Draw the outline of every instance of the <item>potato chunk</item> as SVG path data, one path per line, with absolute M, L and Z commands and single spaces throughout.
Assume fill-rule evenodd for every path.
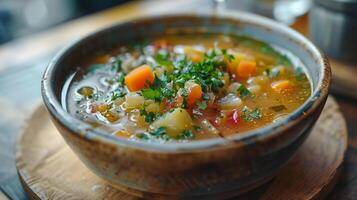
M 176 137 L 177 135 L 185 130 L 190 129 L 192 126 L 192 120 L 190 116 L 186 110 L 181 108 L 177 108 L 173 111 L 167 113 L 151 124 L 155 128 L 165 127 L 168 135 L 173 136 L 171 137 Z
M 133 109 L 138 108 L 143 105 L 145 100 L 144 97 L 139 95 L 140 94 L 134 93 L 130 93 L 125 96 L 125 98 L 126 108 L 129 109 Z

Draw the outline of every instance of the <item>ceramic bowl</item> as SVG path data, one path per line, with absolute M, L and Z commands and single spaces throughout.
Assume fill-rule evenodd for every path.
M 312 43 L 300 34 L 289 28 L 266 18 L 251 14 L 226 11 L 220 14 L 208 13 L 193 13 L 152 16 L 117 24 L 89 35 L 71 44 L 58 53 L 49 64 L 43 76 L 42 83 L 42 93 L 43 99 L 55 125 L 65 140 L 86 166 L 96 174 L 122 190 L 129 193 L 147 198 L 166 197 L 170 199 L 175 198 L 193 199 L 198 196 L 211 199 L 231 197 L 252 189 L 270 180 L 294 153 L 308 135 L 312 127 L 323 109 L 328 93 L 331 73 L 328 61 Z M 247 35 L 286 49 L 302 60 L 307 69 L 313 89 L 311 97 L 294 112 L 282 120 L 265 127 L 232 136 L 224 139 L 219 138 L 183 143 L 151 143 L 143 141 L 131 141 L 102 132 L 68 114 L 61 104 L 61 100 L 65 97 L 64 89 L 66 80 L 76 71 L 80 62 L 101 52 L 105 52 L 143 37 L 150 37 L 166 34 L 187 33 L 205 33 L 209 32 Z

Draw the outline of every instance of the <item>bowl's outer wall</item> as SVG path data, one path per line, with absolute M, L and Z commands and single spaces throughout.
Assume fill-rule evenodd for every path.
M 277 137 L 268 137 L 264 139 L 253 140 L 249 143 L 228 141 L 225 147 L 213 150 L 186 152 L 176 152 L 148 151 L 124 145 L 112 145 L 99 140 L 88 140 L 81 135 L 72 133 L 70 129 L 58 120 L 55 114 L 51 112 L 54 123 L 68 144 L 86 165 L 96 174 L 128 191 L 142 196 L 141 190 L 152 197 L 158 194 L 169 195 L 178 195 L 182 197 L 201 195 L 206 195 L 211 198 L 222 197 L 222 193 L 231 196 L 255 187 L 273 176 L 277 171 L 292 155 L 309 133 L 312 126 L 320 114 L 328 95 L 324 95 L 316 110 L 312 113 L 307 113 L 299 122 L 294 124 Z M 317 59 L 306 50 L 306 46 L 281 33 L 277 33 L 268 27 L 263 27 L 228 19 L 193 17 L 185 17 L 181 16 L 127 23 L 122 25 L 118 25 L 104 31 L 95 34 L 79 42 L 74 46 L 64 52 L 56 62 L 55 76 L 51 83 L 60 102 L 62 87 L 69 75 L 73 73 L 83 60 L 98 54 L 98 50 L 106 52 L 121 45 L 129 43 L 139 38 L 151 37 L 176 32 L 211 32 L 241 34 L 252 36 L 264 41 L 278 45 L 290 51 L 298 57 L 302 59 L 308 70 L 315 88 L 321 75 L 318 66 Z

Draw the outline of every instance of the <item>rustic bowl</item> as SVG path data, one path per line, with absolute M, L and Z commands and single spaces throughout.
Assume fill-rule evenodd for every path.
M 323 109 L 328 93 L 331 73 L 328 61 L 310 41 L 290 28 L 263 17 L 246 13 L 238 13 L 226 11 L 218 15 L 210 13 L 174 14 L 148 17 L 118 24 L 92 34 L 77 41 L 60 51 L 49 64 L 43 76 L 42 83 L 42 93 L 43 99 L 55 125 L 67 143 L 85 164 L 93 172 L 122 190 L 129 193 L 147 198 L 153 198 L 160 197 L 193 199 L 198 196 L 210 199 L 231 197 L 252 189 L 271 179 L 293 154 L 305 139 Z M 95 55 L 98 51 L 105 52 L 139 38 L 180 32 L 198 32 L 202 33 L 211 32 L 241 34 L 250 36 L 281 47 L 288 50 L 302 60 L 305 65 L 312 84 L 313 90 L 311 97 L 294 112 L 282 120 L 271 125 L 224 139 L 220 138 L 184 143 L 172 143 L 168 144 L 139 141 L 132 141 L 116 137 L 94 129 L 89 125 L 71 116 L 61 105 L 66 80 L 75 72 L 79 63 L 87 58 Z

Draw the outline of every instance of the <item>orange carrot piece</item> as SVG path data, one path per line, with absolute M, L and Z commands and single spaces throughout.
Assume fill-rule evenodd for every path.
M 195 105 L 196 101 L 200 100 L 202 97 L 202 90 L 201 86 L 197 84 L 193 84 L 192 86 L 188 88 L 188 94 L 187 101 L 188 105 L 193 106 L 191 105 Z
M 166 40 L 160 39 L 159 40 L 155 40 L 153 43 L 153 45 L 157 48 L 166 48 L 168 46 L 168 42 Z
M 197 54 L 194 54 L 190 56 L 191 60 L 196 63 L 199 62 L 200 62 L 204 59 L 203 58 L 201 55 Z
M 182 96 L 180 95 L 179 94 L 176 98 L 176 104 L 178 107 L 182 106 L 184 100 Z
M 135 91 L 140 90 L 144 88 L 147 82 L 147 81 L 151 83 L 154 81 L 154 74 L 152 70 L 149 65 L 143 65 L 135 69 L 128 73 L 125 77 L 125 83 L 129 90 L 131 91 Z
M 281 93 L 279 92 L 289 91 L 293 90 L 293 86 L 291 82 L 288 80 L 279 80 L 281 81 L 276 81 L 271 84 L 272 89 L 275 91 Z
M 232 74 L 233 73 L 237 70 L 236 69 L 237 65 L 235 63 L 231 62 L 227 62 L 226 65 L 227 63 L 227 71 Z
M 249 61 L 243 60 L 241 61 L 240 61 L 237 67 L 236 72 L 236 76 L 238 77 L 245 78 L 249 78 L 249 77 L 254 75 L 256 72 L 257 71 L 256 62 L 252 61 Z

